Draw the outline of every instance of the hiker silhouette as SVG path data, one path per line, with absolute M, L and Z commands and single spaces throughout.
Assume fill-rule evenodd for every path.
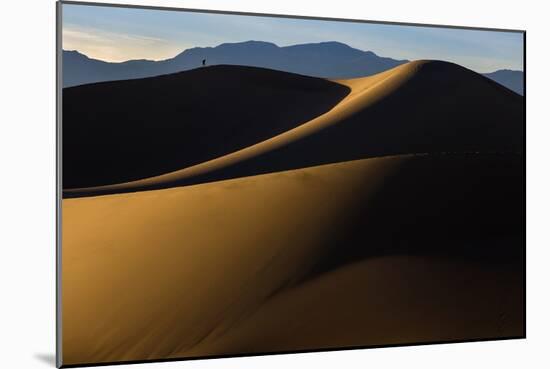
M 203 59 L 202 62 L 202 66 L 205 66 L 206 64 L 206 59 Z

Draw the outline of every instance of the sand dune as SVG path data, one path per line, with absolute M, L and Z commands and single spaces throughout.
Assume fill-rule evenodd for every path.
M 518 265 L 500 264 L 477 264 L 459 259 L 455 260 L 430 257 L 392 255 L 368 259 L 331 272 L 275 296 L 267 301 L 264 306 L 243 319 L 214 332 L 205 340 L 189 350 L 181 353 L 187 356 L 202 356 L 213 352 L 227 354 L 288 351 L 412 343 L 482 339 L 504 337 L 518 337 L 523 335 L 523 292 L 522 271 Z
M 418 60 L 368 78 L 328 81 L 264 69 L 222 66 L 160 77 L 83 86 L 64 90 L 64 121 L 75 125 L 64 129 L 64 143 L 63 256 L 63 364 L 76 364 L 356 346 L 524 336 L 524 263 L 525 215 L 522 98 L 482 76 L 451 63 Z M 90 112 L 84 102 L 93 97 L 107 105 Z
M 124 81 L 106 82 L 63 89 L 63 188 L 85 187 L 124 182 L 162 174 L 212 159 L 252 145 L 291 129 L 314 118 L 330 109 L 349 93 L 348 87 L 327 80 L 266 69 L 238 66 L 212 66 L 164 76 Z
M 507 154 L 411 155 L 360 160 L 176 188 L 63 200 L 63 352 L 65 364 L 287 350 L 472 338 L 523 335 L 523 247 L 524 233 L 523 160 L 519 155 Z
M 396 154 L 446 152 L 523 152 L 523 102 L 522 98 L 483 76 L 454 64 L 435 61 L 418 61 L 405 64 L 374 76 L 356 79 L 334 81 L 352 91 L 330 110 L 298 126 L 258 143 L 226 155 L 172 172 L 154 177 L 111 185 L 80 188 L 65 188 L 64 197 L 85 196 L 165 188 L 206 182 L 363 158 Z M 256 110 L 252 105 L 248 111 Z M 229 120 L 239 119 L 228 116 Z

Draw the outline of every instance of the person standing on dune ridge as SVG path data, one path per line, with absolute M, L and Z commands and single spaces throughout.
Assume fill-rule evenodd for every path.
M 206 64 L 206 59 L 203 59 L 202 62 L 202 63 L 203 68 Z

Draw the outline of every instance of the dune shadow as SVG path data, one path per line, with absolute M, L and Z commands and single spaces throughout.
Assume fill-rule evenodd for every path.
M 260 68 L 236 66 L 215 66 L 168 75 L 142 79 L 99 83 L 63 89 L 63 188 L 88 187 L 126 182 L 167 173 L 218 157 L 257 143 L 296 127 L 328 111 L 350 93 L 349 87 L 327 80 Z
M 525 233 L 525 218 L 523 156 L 515 154 L 465 154 L 459 155 L 433 155 L 421 157 L 412 157 L 401 166 L 399 171 L 388 178 L 377 192 L 368 198 L 363 198 L 357 193 L 357 202 L 339 216 L 345 218 L 344 226 L 334 228 L 332 236 L 326 238 L 326 253 L 309 277 L 311 278 L 349 263 L 367 258 L 388 255 L 420 255 L 442 258 L 467 260 L 477 263 L 511 263 L 522 269 L 524 263 L 523 257 Z
M 237 93 L 222 92 L 232 98 L 222 97 L 219 91 L 208 98 L 208 103 L 200 102 L 184 115 L 190 121 L 203 124 L 197 131 L 182 124 L 180 134 L 170 134 L 160 126 L 150 130 L 150 125 L 129 129 L 128 139 L 116 140 L 114 152 L 102 144 L 102 150 L 97 151 L 97 143 L 106 141 L 105 132 L 111 137 L 119 137 L 121 133 L 97 129 L 79 129 L 78 134 L 86 133 L 86 141 L 72 137 L 72 127 L 63 130 L 76 147 L 65 150 L 67 162 L 64 169 L 64 197 L 92 196 L 102 194 L 140 191 L 190 185 L 366 158 L 410 154 L 448 152 L 523 152 L 523 98 L 477 73 L 451 63 L 433 62 L 411 63 L 392 72 L 392 76 L 412 75 L 385 97 L 372 104 L 369 100 L 372 92 L 367 80 L 363 95 L 344 100 L 324 116 L 327 121 L 299 132 L 287 132 L 298 121 L 305 122 L 306 117 L 322 106 L 324 111 L 343 96 L 337 87 L 349 88 L 343 85 L 324 85 L 330 81 L 314 80 L 302 81 L 303 76 L 281 74 L 288 79 L 283 85 L 266 87 L 267 95 L 258 94 L 258 86 L 252 84 Z M 111 171 L 116 176 L 133 171 L 132 165 L 143 174 L 151 169 L 163 174 L 170 173 L 170 168 L 181 170 L 162 179 L 154 178 L 140 182 L 126 183 L 112 188 L 92 186 Z M 102 121 L 138 122 L 135 110 L 128 108 L 128 115 L 119 119 L 87 118 Z M 142 127 L 147 127 L 145 144 L 130 138 Z M 69 90 L 71 104 L 81 104 L 80 90 Z M 69 124 L 80 119 L 68 104 L 66 120 Z M 159 154 L 171 146 L 182 148 L 189 153 Z M 141 160 L 127 150 L 128 145 L 144 150 Z M 266 79 L 261 69 L 257 78 L 263 83 L 273 83 L 272 77 Z M 106 163 L 97 166 L 81 157 L 82 152 L 98 164 L 100 159 Z M 201 162 L 196 166 L 175 166 L 176 161 L 180 163 Z M 166 112 L 158 107 L 151 107 L 151 112 Z M 87 150 L 83 145 L 91 142 L 95 148 Z M 217 158 L 206 162 L 204 153 Z M 271 139 L 262 143 L 259 133 Z M 255 95 L 251 100 L 242 101 L 245 95 Z M 115 162 L 125 163 L 117 171 Z M 162 155 L 169 159 L 165 162 L 158 160 Z M 247 147 L 246 142 L 261 142 Z M 276 127 L 276 132 L 263 126 Z M 234 151 L 228 147 L 246 149 Z M 229 124 L 210 124 L 222 121 Z M 185 137 L 192 137 L 186 145 Z M 124 154 L 120 154 L 124 140 Z M 222 151 L 230 153 L 221 157 Z

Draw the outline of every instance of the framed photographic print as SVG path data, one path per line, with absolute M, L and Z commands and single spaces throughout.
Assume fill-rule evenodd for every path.
M 63 367 L 504 339 L 525 338 L 525 31 L 183 9 L 63 1 L 58 3 L 58 251 L 57 364 Z

